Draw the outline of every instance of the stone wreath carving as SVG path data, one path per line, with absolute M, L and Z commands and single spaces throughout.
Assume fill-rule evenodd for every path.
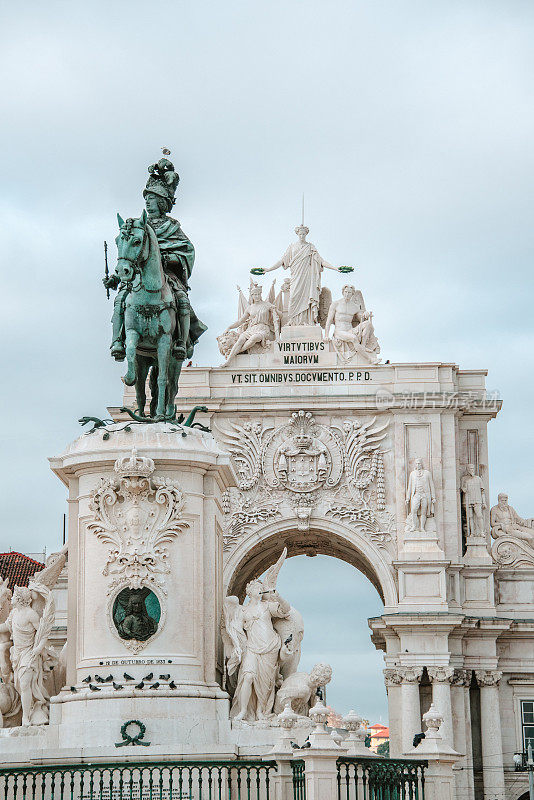
M 281 505 L 286 504 L 295 516 L 299 530 L 309 530 L 312 511 L 320 505 L 322 513 L 347 521 L 354 527 L 364 532 L 380 546 L 385 546 L 392 538 L 394 518 L 386 509 L 385 484 L 382 444 L 387 434 L 389 420 L 377 422 L 377 417 L 362 421 L 356 418 L 339 420 L 328 427 L 319 423 L 311 412 L 301 410 L 292 414 L 288 422 L 278 427 L 258 421 L 230 422 L 216 432 L 224 447 L 232 453 L 238 475 L 238 488 L 226 490 L 223 497 L 223 509 L 226 515 L 224 549 L 231 550 L 250 527 L 282 516 Z
M 183 517 L 184 497 L 182 491 L 174 481 L 152 475 L 155 468 L 152 458 L 138 457 L 134 447 L 130 456 L 118 459 L 114 464 L 115 476 L 103 479 L 93 492 L 89 508 L 93 515 L 87 526 L 100 540 L 109 546 L 107 561 L 102 571 L 105 576 L 114 576 L 108 587 L 108 595 L 119 585 L 135 589 L 156 586 L 166 595 L 164 575 L 169 573 L 167 545 L 175 539 L 190 524 Z

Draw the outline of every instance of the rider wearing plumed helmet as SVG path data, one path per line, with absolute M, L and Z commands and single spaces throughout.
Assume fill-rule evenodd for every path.
M 188 281 L 192 273 L 195 256 L 194 246 L 183 231 L 179 222 L 168 215 L 175 203 L 175 193 L 180 179 L 171 161 L 162 157 L 158 162 L 148 167 L 149 176 L 143 193 L 149 222 L 157 237 L 162 259 L 162 266 L 172 289 L 177 315 L 176 333 L 173 348 L 176 357 L 181 360 L 192 357 L 194 345 L 207 327 L 197 318 L 188 299 Z M 129 288 L 124 285 L 116 296 L 114 307 L 111 353 L 116 360 L 121 361 L 125 359 L 124 332 L 124 304 Z M 105 288 L 115 288 L 119 286 L 117 275 L 104 279 Z

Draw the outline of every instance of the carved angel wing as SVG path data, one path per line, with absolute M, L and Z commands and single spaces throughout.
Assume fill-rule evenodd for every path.
M 242 490 L 249 490 L 257 483 L 261 470 L 261 453 L 265 434 L 270 428 L 263 428 L 261 423 L 252 423 L 248 422 L 242 425 L 231 423 L 229 428 L 220 429 L 223 442 L 232 455 L 237 467 L 239 487 Z
M 331 292 L 327 287 L 323 287 L 320 292 L 319 298 L 318 315 L 318 320 L 321 326 L 324 328 L 326 324 L 329 309 L 332 302 L 332 296 Z
M 352 323 L 352 327 L 356 327 L 362 320 L 363 313 L 366 311 L 365 304 L 363 298 L 362 292 L 356 289 L 353 295 L 352 300 L 359 308 L 358 312 L 353 316 Z
M 386 437 L 389 419 L 382 425 L 376 425 L 376 416 L 368 422 L 360 425 L 354 421 L 350 421 L 350 430 L 346 433 L 345 444 L 346 468 L 349 474 L 349 479 L 355 483 L 359 488 L 366 488 L 375 477 L 376 465 L 372 455 L 379 450 L 381 441 Z
M 267 299 L 270 303 L 274 304 L 275 302 L 275 288 L 276 278 L 275 278 L 272 283 Z
M 237 319 L 239 320 L 245 313 L 248 304 L 244 295 L 240 287 L 238 285 L 238 308 Z
M 236 671 L 242 659 L 246 646 L 246 635 L 243 628 L 243 609 L 236 596 L 227 596 L 223 602 L 223 611 L 221 625 L 221 634 L 223 640 L 227 674 L 230 676 Z
M 284 548 L 283 552 L 275 564 L 268 569 L 265 574 L 263 581 L 264 586 L 266 591 L 274 590 L 276 587 L 277 578 L 283 564 L 287 555 L 287 548 Z
M 45 657 L 50 654 L 45 653 L 47 644 L 51 634 L 55 617 L 55 605 L 52 592 L 46 585 L 32 579 L 29 582 L 29 588 L 38 594 L 44 599 L 44 607 L 42 611 L 38 627 L 34 639 L 31 657 L 32 664 L 41 654 Z
M 46 586 L 49 590 L 53 589 L 56 584 L 61 572 L 65 565 L 67 558 L 68 545 L 66 543 L 59 552 L 51 554 L 47 560 L 45 568 L 33 576 L 33 581 Z

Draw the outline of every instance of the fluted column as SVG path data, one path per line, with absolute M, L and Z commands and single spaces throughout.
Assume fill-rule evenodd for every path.
M 421 719 L 419 685 L 423 671 L 423 667 L 403 667 L 399 669 L 402 675 L 401 694 L 402 726 L 402 741 L 403 753 L 407 753 L 411 751 L 415 734 L 421 732 Z
M 481 731 L 484 793 L 484 800 L 504 800 L 505 793 L 503 762 L 501 725 L 499 701 L 499 683 L 503 673 L 496 670 L 483 670 L 475 670 L 476 679 L 480 688 Z
M 452 714 L 451 689 L 451 685 L 455 671 L 453 667 L 447 666 L 433 666 L 427 668 L 428 675 L 432 683 L 432 701 L 434 705 L 442 714 L 443 720 L 440 730 L 444 743 L 454 748 L 454 740 Z

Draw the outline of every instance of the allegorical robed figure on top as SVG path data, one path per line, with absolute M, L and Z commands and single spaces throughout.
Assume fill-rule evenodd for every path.
M 191 358 L 194 346 L 207 327 L 197 318 L 190 304 L 188 294 L 195 255 L 194 246 L 182 230 L 179 222 L 168 215 L 174 204 L 179 177 L 169 159 L 163 158 L 148 168 L 149 176 L 143 193 L 146 209 L 139 219 L 123 219 L 118 215 L 120 232 L 117 238 L 118 258 L 116 273 L 103 279 L 106 289 L 119 289 L 114 305 L 111 353 L 115 359 L 128 361 L 128 370 L 123 379 L 127 385 L 135 385 L 139 416 L 143 418 L 146 401 L 145 386 L 149 370 L 152 396 L 150 418 L 170 419 L 175 417 L 174 401 L 183 360 Z

